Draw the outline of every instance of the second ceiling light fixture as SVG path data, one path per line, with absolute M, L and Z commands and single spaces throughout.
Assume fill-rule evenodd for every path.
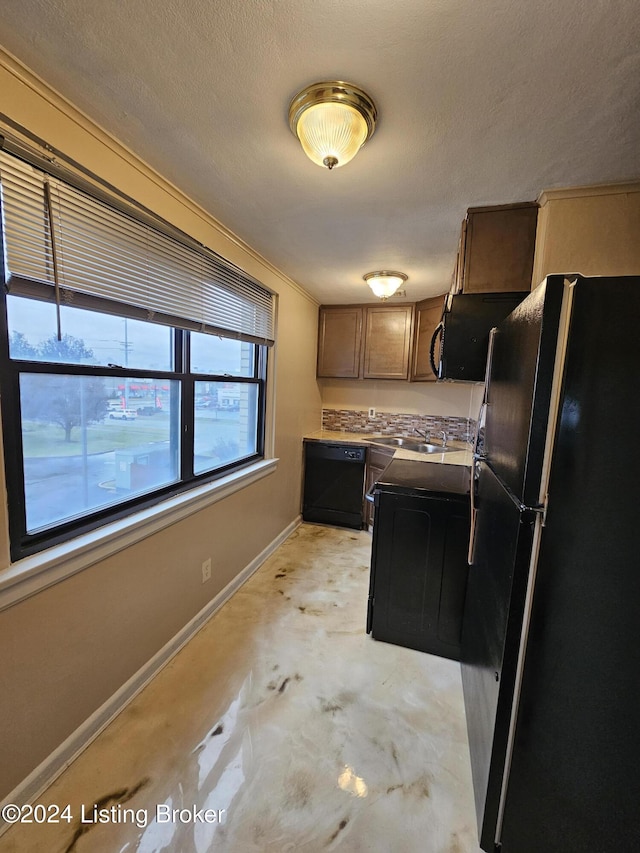
M 409 278 L 405 273 L 382 270 L 365 274 L 363 277 L 375 295 L 383 300 L 385 300 L 394 294 L 399 288 Z
M 305 153 L 313 162 L 330 170 L 344 165 L 350 161 L 375 131 L 377 112 L 374 102 L 366 92 L 353 84 L 342 81 L 323 81 L 308 86 L 295 95 L 289 106 L 289 124 L 293 133 L 299 140 Z M 392 296 L 407 279 L 405 274 L 383 270 L 365 274 L 364 279 L 375 295 L 384 300 Z

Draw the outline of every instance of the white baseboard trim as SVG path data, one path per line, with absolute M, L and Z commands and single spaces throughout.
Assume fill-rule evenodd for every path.
M 298 516 L 222 590 L 161 649 L 39 765 L 0 803 L 0 808 L 9 803 L 22 805 L 33 801 L 67 768 L 160 671 L 193 637 L 215 613 L 257 570 L 266 560 L 301 524 L 302 518 Z M 0 820 L 0 836 L 12 825 Z

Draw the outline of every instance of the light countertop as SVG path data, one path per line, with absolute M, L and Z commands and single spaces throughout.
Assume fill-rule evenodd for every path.
M 472 452 L 468 445 L 464 442 L 452 440 L 449 446 L 455 446 L 461 448 L 441 453 L 434 453 L 430 454 L 420 453 L 402 448 L 391 448 L 384 446 L 386 450 L 390 451 L 390 459 L 401 459 L 429 463 L 441 463 L 470 466 L 472 462 Z M 374 434 L 370 434 L 320 429 L 303 435 L 304 440 L 331 442 L 335 442 L 365 446 L 375 445 Z

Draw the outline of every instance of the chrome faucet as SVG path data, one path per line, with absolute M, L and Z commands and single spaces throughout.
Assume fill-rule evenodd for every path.
M 443 442 L 442 444 L 443 448 L 447 448 L 447 434 L 445 430 L 442 430 L 441 433 Z
M 424 439 L 426 443 L 430 443 L 430 434 L 428 430 L 426 430 L 422 431 L 416 428 L 414 428 L 414 432 L 419 435 Z

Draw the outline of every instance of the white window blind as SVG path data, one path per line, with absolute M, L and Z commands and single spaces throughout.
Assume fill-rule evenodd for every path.
M 0 150 L 0 178 L 2 194 L 6 281 L 8 292 L 55 300 L 54 252 L 61 302 L 184 328 L 271 345 L 274 337 L 273 296 L 265 287 L 213 253 L 191 247 L 129 214 L 10 154 Z M 50 223 L 46 195 L 46 182 L 49 186 L 52 216 Z

